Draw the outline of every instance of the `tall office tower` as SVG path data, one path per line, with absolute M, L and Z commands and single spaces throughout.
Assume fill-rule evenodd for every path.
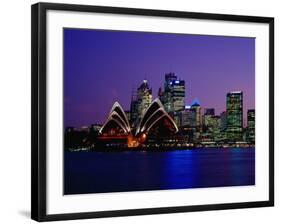
M 145 79 L 138 89 L 137 90 L 138 111 L 138 119 L 139 119 L 143 116 L 146 109 L 148 108 L 152 101 L 152 90 L 149 86 L 146 79 Z
M 247 141 L 251 143 L 255 143 L 255 109 L 251 109 L 247 111 Z
M 201 107 L 198 101 L 196 100 L 194 100 L 191 106 L 191 109 L 194 110 L 195 114 L 195 125 L 197 128 L 201 128 L 202 121 L 201 120 Z
M 194 100 L 191 106 L 191 110 L 193 110 L 195 114 L 195 118 L 193 122 L 194 122 L 195 125 L 193 131 L 193 139 L 194 143 L 200 143 L 201 141 L 202 135 L 202 124 L 201 117 L 201 107 L 198 101 L 196 100 Z
M 180 124 L 182 133 L 187 143 L 194 143 L 195 140 L 194 133 L 196 133 L 196 114 L 194 109 L 191 109 L 191 106 L 185 106 L 185 109 L 179 113 L 181 113 L 180 119 L 181 118 Z
M 162 102 L 166 111 L 169 113 L 173 112 L 172 107 L 172 100 L 171 85 L 177 78 L 177 76 L 173 73 L 167 73 L 166 75 L 165 73 L 164 89 L 163 102 Z
M 184 110 L 185 102 L 185 81 L 183 80 L 178 79 L 175 73 L 167 73 L 166 75 L 165 73 L 164 92 L 162 98 L 162 102 L 164 105 L 165 110 L 173 116 L 174 116 L 174 112 L 178 112 Z M 177 114 L 179 113 L 175 113 L 175 115 Z
M 241 91 L 233 91 L 235 92 L 231 92 L 227 93 L 226 100 L 227 120 L 227 137 L 228 141 L 233 142 L 238 141 L 242 141 L 243 137 L 243 92 Z

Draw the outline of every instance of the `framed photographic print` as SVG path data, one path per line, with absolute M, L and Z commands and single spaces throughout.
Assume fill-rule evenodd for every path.
M 274 204 L 274 18 L 261 17 L 140 9 L 45 3 L 39 3 L 32 6 L 32 218 L 38 221 L 45 221 L 105 217 L 168 213 L 270 206 Z

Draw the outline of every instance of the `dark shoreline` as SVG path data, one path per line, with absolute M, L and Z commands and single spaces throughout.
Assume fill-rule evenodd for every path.
M 119 152 L 130 151 L 130 152 L 134 151 L 139 152 L 139 151 L 158 152 L 172 151 L 187 150 L 207 150 L 211 149 L 216 150 L 225 150 L 237 148 L 246 150 L 251 149 L 255 149 L 255 146 L 241 147 L 234 146 L 224 147 L 223 146 L 219 147 L 218 146 L 214 147 L 194 147 L 188 146 L 190 147 L 184 146 L 180 147 L 137 147 L 133 148 L 123 147 L 106 147 L 101 149 L 101 148 L 76 149 L 72 150 L 65 150 L 65 152 Z

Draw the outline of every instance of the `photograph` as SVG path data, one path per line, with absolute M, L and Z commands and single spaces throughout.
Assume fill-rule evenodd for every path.
M 36 3 L 31 6 L 31 113 L 31 182 L 31 219 L 38 221 L 49 221 L 144 215 L 265 207 L 274 206 L 274 17 L 266 17 L 255 14 L 235 14 L 173 10 L 169 6 L 166 10 L 156 9 L 74 4 Z
M 255 51 L 256 37 L 207 35 L 179 33 L 73 28 L 64 26 L 63 31 L 63 171 L 63 195 L 88 194 L 145 191 L 191 189 L 201 188 L 254 186 L 256 182 L 255 175 Z

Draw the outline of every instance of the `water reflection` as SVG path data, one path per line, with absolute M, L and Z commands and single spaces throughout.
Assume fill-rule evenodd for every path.
M 114 152 L 110 153 L 104 152 L 77 152 L 65 154 L 65 168 L 64 172 L 65 184 L 65 194 L 93 193 L 148 190 L 174 189 L 227 186 L 250 185 L 255 184 L 255 149 L 208 149 L 186 150 L 180 150 L 160 152 L 149 152 L 145 151 L 131 152 Z

